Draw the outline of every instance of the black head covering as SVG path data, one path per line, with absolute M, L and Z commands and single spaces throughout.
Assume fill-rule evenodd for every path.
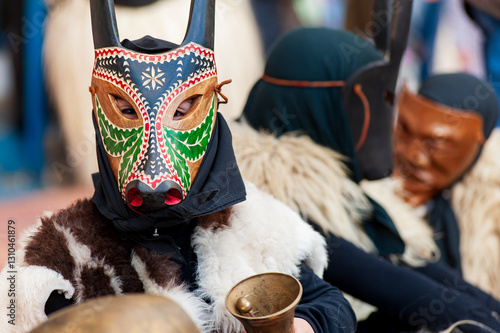
M 496 94 L 492 87 L 485 81 L 468 74 L 460 73 L 453 73 L 449 74 L 442 74 L 431 76 L 422 83 L 419 94 L 424 97 L 435 102 L 458 110 L 476 113 L 480 115 L 483 120 L 483 132 L 485 140 L 489 137 L 496 124 L 498 113 L 498 103 Z M 446 263 L 457 270 L 461 272 L 460 248 L 460 236 L 457 221 L 451 205 L 449 191 L 447 190 L 437 196 L 431 204 L 431 209 L 429 213 L 429 222 L 436 234 L 436 242 L 441 252 L 441 256 L 439 260 Z M 475 160 L 479 158 L 481 151 L 480 150 Z M 473 166 L 474 162 L 469 168 Z
M 352 172 L 352 179 L 358 182 L 362 177 L 357 160 L 350 128 L 344 107 L 341 87 L 319 88 L 286 87 L 272 84 L 259 79 L 252 89 L 243 112 L 244 116 L 253 127 L 271 130 L 278 135 L 292 131 L 299 131 L 310 136 L 317 143 L 335 150 L 349 158 L 348 165 Z M 292 31 L 282 37 L 272 48 L 265 67 L 265 74 L 278 79 L 309 81 L 345 81 L 360 68 L 369 63 L 381 60 L 382 56 L 374 47 L 349 32 L 323 28 L 305 28 Z M 357 52 L 352 52 L 352 47 L 356 47 Z
M 244 117 L 253 128 L 269 130 L 279 136 L 285 133 L 295 131 L 309 136 L 317 143 L 332 149 L 348 157 L 347 166 L 351 171 L 350 176 L 353 181 L 359 182 L 362 178 L 348 119 L 344 107 L 341 87 L 321 88 L 283 86 L 272 84 L 260 79 L 252 88 L 243 112 Z M 323 28 L 301 28 L 288 33 L 278 40 L 271 50 L 265 69 L 265 74 L 274 78 L 301 81 L 345 81 L 359 69 L 367 64 L 381 60 L 382 56 L 373 46 L 363 41 L 360 37 L 345 31 Z M 364 222 L 365 228 L 381 255 L 404 252 L 404 245 L 390 217 L 375 201 L 371 200 L 374 208 L 372 218 Z
M 494 90 L 487 82 L 469 74 L 461 73 L 452 73 L 448 74 L 441 74 L 432 76 L 425 80 L 420 87 L 419 94 L 435 102 L 452 108 L 479 114 L 483 120 L 483 131 L 485 139 L 489 137 L 496 124 L 498 113 L 498 99 Z

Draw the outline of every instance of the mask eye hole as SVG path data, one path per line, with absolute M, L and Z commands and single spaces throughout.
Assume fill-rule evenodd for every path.
M 384 94 L 384 98 L 385 102 L 391 106 L 393 106 L 394 102 L 394 95 L 393 93 L 389 91 L 385 91 Z
M 396 127 L 396 131 L 400 138 L 405 138 L 411 134 L 410 130 L 406 124 L 405 122 L 400 120 L 397 124 Z
M 195 96 L 189 97 L 189 98 L 180 103 L 175 112 L 173 116 L 173 120 L 180 120 L 184 118 L 188 115 L 189 115 L 191 110 L 193 110 L 195 105 L 197 104 L 200 99 L 201 95 L 197 95 Z
M 117 97 L 115 97 L 115 101 L 117 105 L 118 108 L 123 116 L 129 119 L 138 119 L 138 116 L 135 110 L 131 104 L 127 101 L 121 98 Z

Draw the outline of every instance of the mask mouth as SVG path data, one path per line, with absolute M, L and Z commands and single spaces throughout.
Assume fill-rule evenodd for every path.
M 145 212 L 158 210 L 178 204 L 184 199 L 182 189 L 178 184 L 171 180 L 167 180 L 163 182 L 157 187 L 153 189 L 146 184 L 138 180 L 134 180 L 127 185 L 125 192 L 125 199 L 127 204 L 134 210 L 140 212 Z

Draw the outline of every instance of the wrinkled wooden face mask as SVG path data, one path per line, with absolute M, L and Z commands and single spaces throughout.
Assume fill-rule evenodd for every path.
M 462 176 L 475 160 L 485 140 L 483 134 L 483 121 L 480 115 L 474 112 L 455 109 L 439 104 L 421 96 L 412 94 L 404 86 L 398 106 L 399 113 L 395 133 L 395 176 L 401 179 L 404 189 L 407 193 L 407 201 L 414 205 L 422 204 L 450 186 L 454 182 Z
M 186 197 L 197 174 L 211 138 L 217 113 L 217 74 L 213 49 L 213 21 L 214 1 L 192 1 L 191 16 L 185 40 L 181 45 L 163 53 L 151 54 L 136 52 L 122 47 L 115 36 L 110 38 L 114 31 L 102 32 L 102 27 L 114 26 L 114 10 L 108 0 L 91 0 L 95 53 L 91 90 L 94 114 L 111 169 L 123 198 L 128 205 L 139 212 L 154 210 L 179 203 Z

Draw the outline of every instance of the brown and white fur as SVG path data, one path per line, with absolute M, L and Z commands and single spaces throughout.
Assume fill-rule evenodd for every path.
M 45 320 L 44 305 L 51 292 L 57 290 L 78 302 L 105 295 L 142 292 L 166 296 L 179 303 L 203 333 L 215 329 L 221 332 L 244 332 L 243 327 L 225 308 L 225 296 L 232 286 L 246 277 L 263 272 L 279 272 L 299 276 L 299 266 L 304 263 L 313 269 L 320 277 L 327 263 L 324 239 L 287 206 L 247 182 L 247 200 L 223 211 L 200 218 L 192 238 L 192 244 L 198 258 L 197 282 L 200 288 L 194 294 L 180 283 L 179 265 L 167 255 L 154 252 L 122 239 L 98 212 L 90 199 L 81 200 L 69 207 L 50 216 L 44 216 L 25 235 L 22 248 L 17 251 L 15 300 L 16 308 L 16 325 L 11 325 L 5 320 L 0 321 L 0 333 L 25 333 Z M 5 310 L 12 298 L 7 296 L 9 270 L 7 266 L 0 274 L 0 306 Z
M 92 100 L 88 90 L 90 82 L 94 58 L 94 50 L 91 31 L 89 0 L 45 0 L 50 10 L 46 20 L 43 50 L 47 89 L 58 116 L 65 137 L 67 158 L 63 165 L 53 165 L 55 174 L 65 179 L 70 173 L 79 184 L 91 185 L 90 173 L 97 172 L 95 145 L 95 134 L 91 119 Z M 249 0 L 218 0 L 216 6 L 215 39 L 215 50 L 219 81 L 233 79 L 232 83 L 223 87 L 223 93 L 229 98 L 230 108 L 221 105 L 220 110 L 228 120 L 237 117 L 242 109 L 252 85 L 263 70 L 264 56 L 261 39 Z M 190 0 L 160 0 L 150 5 L 138 7 L 116 6 L 116 16 L 120 38 L 136 39 L 148 34 L 154 37 L 180 43 L 184 37 L 189 15 Z

